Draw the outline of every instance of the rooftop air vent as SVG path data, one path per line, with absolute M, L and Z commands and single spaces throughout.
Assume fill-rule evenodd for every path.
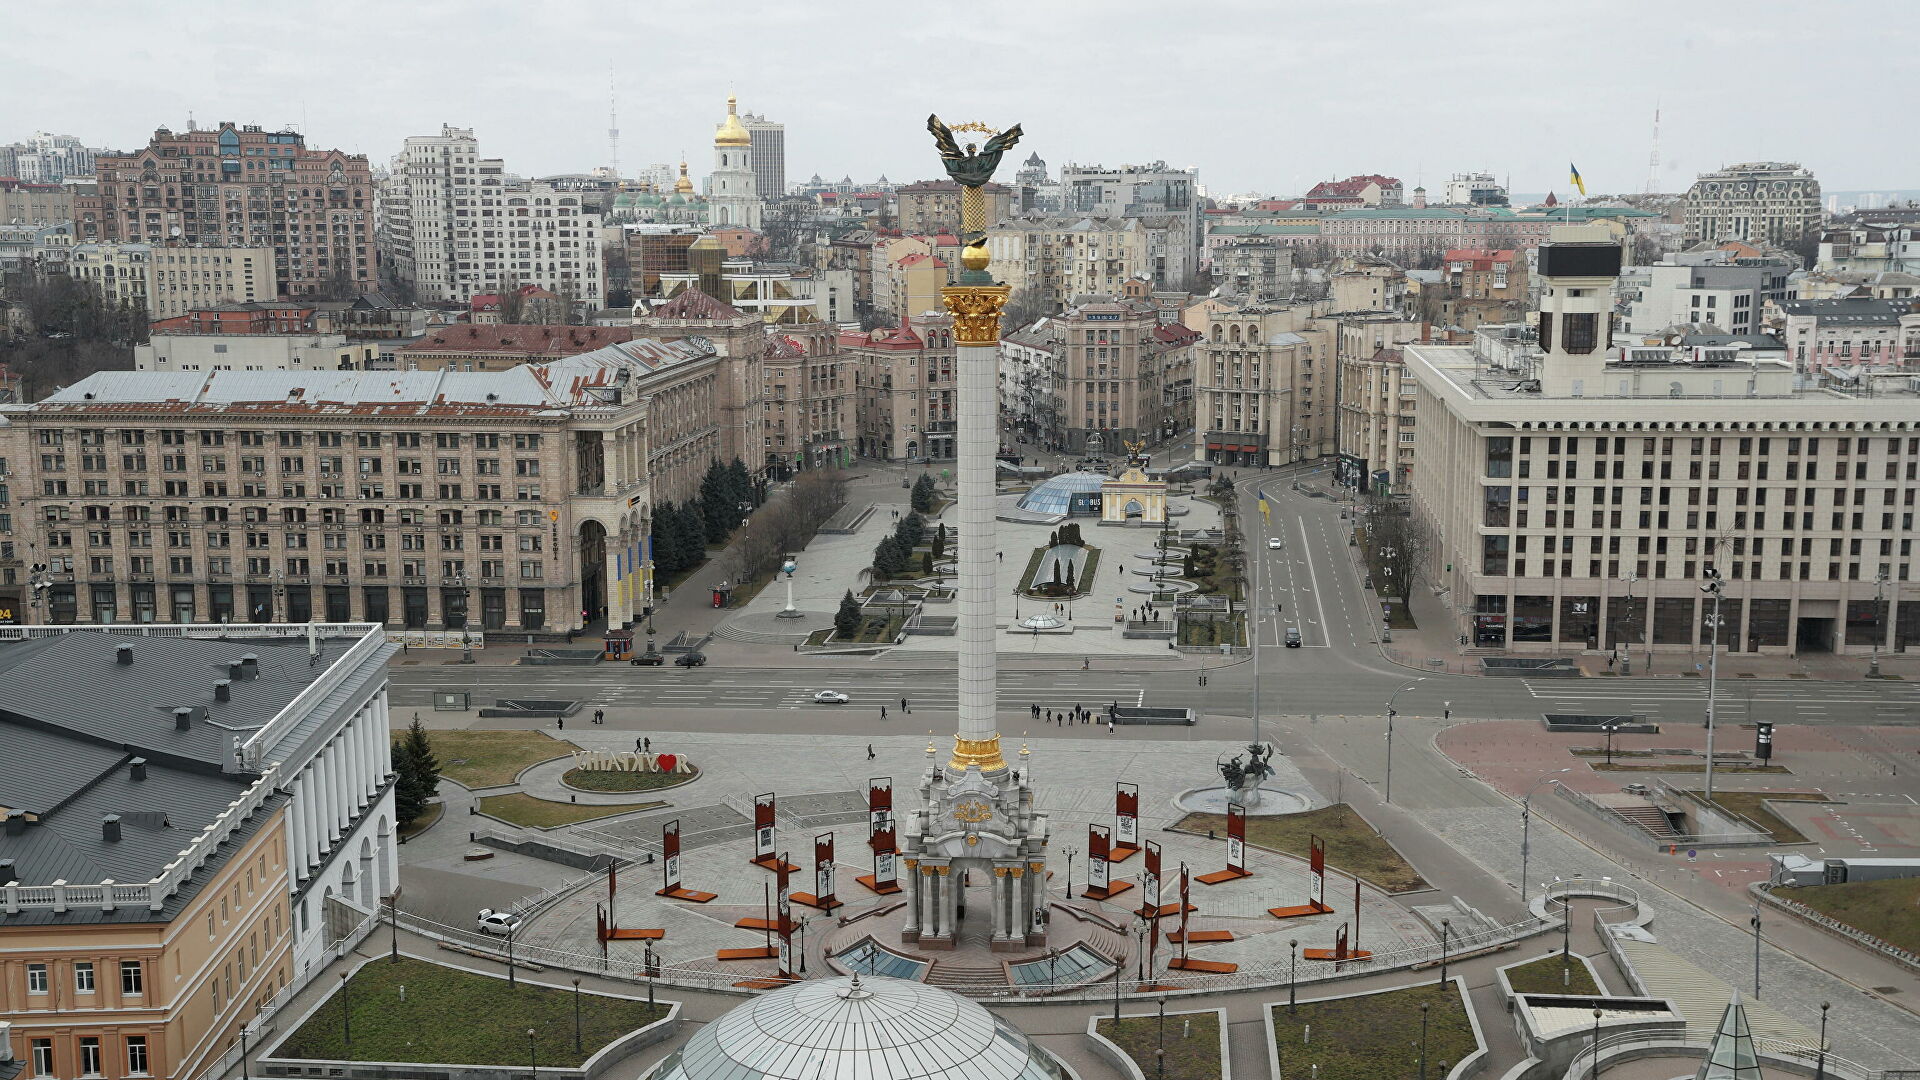
M 133 662 L 133 648 L 129 645 L 123 645 L 116 646 L 116 660 L 119 665 L 131 665 Z
M 104 815 L 101 821 L 102 829 L 102 840 L 106 842 L 118 842 L 121 838 L 121 817 L 117 814 Z
M 140 782 L 147 779 L 147 760 L 143 757 L 134 757 L 129 762 L 129 780 L 135 782 Z
M 214 685 L 214 698 L 216 702 L 230 702 L 231 695 L 232 680 L 224 679 L 217 681 Z
M 178 707 L 173 710 L 174 721 L 176 730 L 185 731 L 191 728 L 193 710 L 189 707 Z

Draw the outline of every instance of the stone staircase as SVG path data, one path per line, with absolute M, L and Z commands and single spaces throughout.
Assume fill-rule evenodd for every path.
M 941 960 L 935 962 L 926 974 L 925 981 L 930 984 L 958 991 L 975 988 L 1005 984 L 1007 979 L 1004 969 L 997 965 L 966 965 Z
M 1641 805 L 1637 806 L 1613 806 L 1606 808 L 1612 813 L 1628 824 L 1656 838 L 1665 838 L 1677 836 L 1665 812 L 1652 805 Z

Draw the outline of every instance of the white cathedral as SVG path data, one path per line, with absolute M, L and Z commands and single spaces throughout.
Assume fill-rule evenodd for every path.
M 717 129 L 714 141 L 715 165 L 709 179 L 709 228 L 742 227 L 758 230 L 762 227 L 763 203 L 759 196 L 751 162 L 751 136 L 738 118 L 736 97 L 728 96 L 726 121 Z

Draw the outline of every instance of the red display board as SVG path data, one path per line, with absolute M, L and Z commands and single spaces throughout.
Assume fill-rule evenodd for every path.
M 1252 876 L 1252 872 L 1245 867 L 1246 844 L 1245 840 L 1246 810 L 1244 804 L 1228 803 L 1227 866 L 1224 870 L 1198 876 L 1197 880 L 1206 885 L 1215 885 Z
M 1090 824 L 1087 850 L 1089 883 L 1083 893 L 1087 898 L 1099 900 L 1108 899 L 1133 887 L 1134 882 L 1112 879 L 1109 859 L 1111 832 L 1105 825 Z
M 831 832 L 814 837 L 814 893 L 798 892 L 792 894 L 792 901 L 824 911 L 830 911 L 842 905 L 835 897 L 834 836 Z
M 858 875 L 855 880 L 871 891 L 881 895 L 889 895 L 902 891 L 897 879 L 897 831 L 891 805 L 891 777 L 870 778 L 868 792 L 869 814 L 869 846 L 872 852 L 874 869 L 872 875 Z
M 681 882 L 681 850 L 680 823 L 677 818 L 663 824 L 661 841 L 663 884 L 656 895 L 697 903 L 707 903 L 716 898 L 716 894 L 684 887 Z
M 1113 844 L 1109 854 L 1109 861 L 1117 863 L 1124 861 L 1141 850 L 1138 839 L 1138 809 L 1139 797 L 1137 785 L 1117 782 L 1115 804 L 1116 824 Z
M 1277 907 L 1268 909 L 1270 916 L 1283 919 L 1325 914 L 1332 910 L 1325 901 L 1325 841 L 1316 835 L 1310 835 L 1309 869 L 1313 879 L 1310 896 L 1307 903 L 1303 905 Z

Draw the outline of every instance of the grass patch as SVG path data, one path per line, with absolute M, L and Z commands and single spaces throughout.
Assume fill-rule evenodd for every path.
M 1564 963 L 1559 952 L 1521 965 L 1506 969 L 1505 973 L 1515 993 L 1596 995 L 1601 993 L 1586 964 L 1574 957 Z
M 1219 1013 L 1210 1012 L 1171 1014 L 1166 1017 L 1164 1066 L 1167 1080 L 1218 1080 L 1222 1073 L 1220 1050 Z M 1117 1025 L 1110 1016 L 1097 1022 L 1097 1033 L 1114 1043 L 1133 1060 L 1144 1076 L 1157 1078 L 1159 1074 L 1155 1051 L 1161 1044 L 1158 1017 L 1123 1017 Z
M 1269 1007 L 1279 1053 L 1287 1076 L 1315 1075 L 1320 1080 L 1373 1080 L 1418 1076 L 1421 1054 L 1422 1004 L 1427 1005 L 1426 1057 L 1428 1077 L 1446 1076 L 1440 1062 L 1453 1066 L 1480 1048 L 1463 1003 L 1451 983 L 1445 986 L 1428 984 L 1384 993 L 1302 1004 L 1291 1014 L 1284 1002 Z M 1303 1039 L 1304 1029 L 1311 1027 L 1310 1041 Z
M 1228 619 L 1210 620 L 1178 620 L 1178 643 L 1182 645 L 1215 646 L 1224 643 L 1240 646 L 1245 642 L 1243 631 L 1244 615 L 1237 613 Z
M 696 768 L 692 773 L 676 773 L 575 769 L 567 771 L 561 779 L 564 785 L 586 791 L 603 792 L 631 792 L 661 790 L 682 785 L 698 778 L 700 771 Z
M 520 771 L 532 764 L 557 757 L 580 748 L 571 743 L 552 738 L 541 732 L 521 730 L 434 730 L 427 733 L 442 776 L 470 788 L 496 787 L 512 783 Z M 403 733 L 396 733 L 395 744 L 399 742 Z
M 1832 918 L 1873 935 L 1895 946 L 1912 951 L 1920 951 L 1920 878 L 1898 878 L 1885 880 L 1799 887 L 1775 887 L 1774 895 L 1804 904 Z
M 581 1053 L 574 1050 L 574 996 L 572 991 L 521 983 L 512 989 L 505 980 L 453 969 L 409 957 L 393 963 L 381 958 L 363 965 L 347 982 L 344 996 L 338 989 L 276 1052 L 279 1056 L 311 1059 L 514 1066 L 531 1065 L 528 1029 L 533 1029 L 532 1048 L 540 1066 L 576 1066 L 614 1040 L 665 1015 L 667 1007 L 580 993 Z M 350 1046 L 344 1037 L 349 1026 L 353 1037 Z
M 479 800 L 480 812 L 520 826 L 546 828 L 588 821 L 667 805 L 663 800 L 626 804 L 580 804 L 553 802 L 516 792 L 508 794 L 485 797 Z
M 1716 791 L 1711 802 L 1717 807 L 1741 815 L 1771 833 L 1776 841 L 1782 843 L 1808 843 L 1810 839 L 1766 806 L 1766 800 L 1782 800 L 1804 802 L 1830 802 L 1823 793 L 1754 791 Z M 1704 791 L 1694 791 L 1690 793 L 1704 799 Z
M 398 830 L 400 839 L 404 842 L 425 831 L 440 819 L 444 811 L 444 803 L 434 802 L 425 806 L 420 816 Z
M 1318 835 L 1325 841 L 1328 864 L 1391 893 L 1424 889 L 1429 887 L 1409 863 L 1350 806 L 1344 803 L 1297 814 L 1247 818 L 1246 840 L 1251 844 L 1307 859 L 1310 835 Z M 1194 813 L 1183 818 L 1174 828 L 1203 835 L 1210 829 L 1223 838 L 1227 827 L 1225 815 Z
M 1702 773 L 1705 769 L 1704 761 L 1697 763 L 1636 764 L 1620 763 L 1607 764 L 1603 761 L 1599 763 L 1589 763 L 1589 768 L 1596 771 L 1618 771 L 1672 773 Z M 1735 764 L 1716 762 L 1715 773 L 1767 773 L 1788 774 L 1792 771 L 1783 766 L 1773 765 Z

